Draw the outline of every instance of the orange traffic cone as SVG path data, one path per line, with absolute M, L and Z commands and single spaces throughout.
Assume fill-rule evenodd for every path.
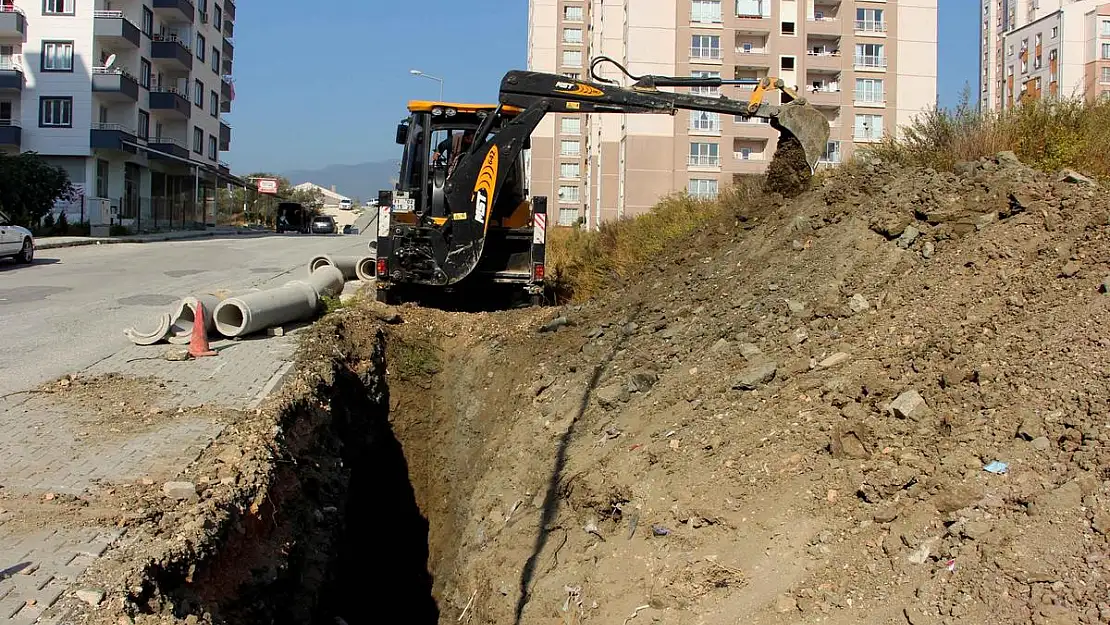
M 203 305 L 198 299 L 194 319 L 193 327 L 189 347 L 189 355 L 195 358 L 218 355 L 218 352 L 211 349 L 208 341 L 206 328 L 205 326 Z

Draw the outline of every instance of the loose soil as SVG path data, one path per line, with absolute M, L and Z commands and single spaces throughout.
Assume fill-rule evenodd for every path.
M 770 199 L 743 223 L 708 228 L 625 288 L 582 306 L 476 313 L 359 303 L 327 316 L 304 340 L 297 379 L 257 415 L 247 415 L 188 472 L 205 485 L 197 501 L 167 505 L 156 486 L 118 504 L 131 514 L 125 543 L 98 564 L 87 580 L 110 590 L 105 605 L 82 616 L 88 622 L 129 622 L 324 623 L 404 622 L 421 624 L 723 623 L 1030 623 L 1050 625 L 1110 623 L 1110 293 L 1110 198 L 1096 186 L 1055 181 L 1002 154 L 943 173 L 870 162 L 844 170 L 792 201 Z

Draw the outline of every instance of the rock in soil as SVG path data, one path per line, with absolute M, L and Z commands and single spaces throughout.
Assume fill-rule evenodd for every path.
M 751 365 L 741 373 L 734 385 L 734 388 L 742 390 L 754 390 L 774 379 L 777 371 L 777 364 L 773 362 L 765 362 Z

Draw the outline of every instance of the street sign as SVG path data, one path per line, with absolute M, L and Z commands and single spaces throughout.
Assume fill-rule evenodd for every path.
M 257 179 L 257 189 L 259 193 L 272 194 L 277 194 L 278 190 L 278 181 L 275 179 L 265 178 Z

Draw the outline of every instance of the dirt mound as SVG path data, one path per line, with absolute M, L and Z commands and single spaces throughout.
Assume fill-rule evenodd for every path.
M 416 496 L 431 521 L 432 569 L 442 622 L 505 623 L 643 622 L 714 623 L 856 622 L 927 623 L 1101 623 L 1109 618 L 1110 459 L 1110 299 L 1099 287 L 1110 271 L 1110 208 L 1105 193 L 1090 184 L 1062 182 L 1032 171 L 1005 154 L 960 166 L 958 174 L 896 168 L 875 160 L 835 175 L 814 191 L 778 208 L 742 234 L 705 233 L 628 290 L 583 306 L 555 311 L 468 316 L 405 308 L 402 331 L 433 339 L 446 353 L 433 377 L 390 381 L 394 396 L 419 399 L 424 409 L 395 411 L 401 443 L 438 456 L 425 464 L 410 452 Z

